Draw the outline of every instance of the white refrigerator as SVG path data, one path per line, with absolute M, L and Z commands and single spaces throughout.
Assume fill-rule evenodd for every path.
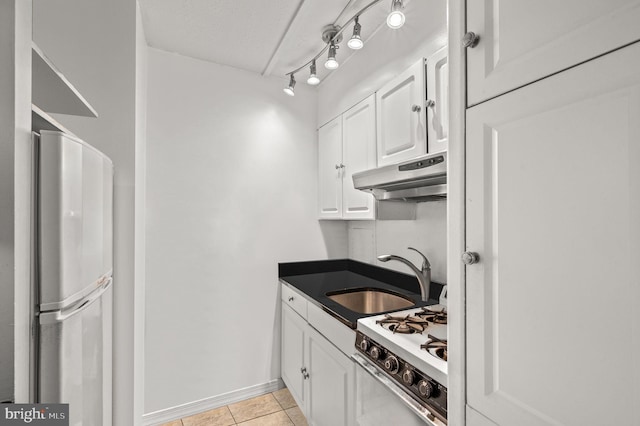
M 35 198 L 36 202 L 35 233 L 36 251 L 34 297 L 34 376 L 35 398 L 37 403 L 69 403 L 69 425 L 111 425 L 112 373 L 113 174 L 115 169 L 109 158 L 88 144 L 72 136 L 59 132 L 41 131 L 39 137 L 34 135 L 36 154 Z

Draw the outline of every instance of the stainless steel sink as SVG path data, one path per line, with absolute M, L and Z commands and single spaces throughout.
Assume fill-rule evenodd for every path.
M 381 313 L 386 311 L 397 310 L 411 307 L 415 305 L 415 301 L 403 295 L 387 290 L 371 288 L 359 288 L 355 289 L 349 289 L 326 293 L 327 297 L 348 309 L 358 313 L 369 314 Z

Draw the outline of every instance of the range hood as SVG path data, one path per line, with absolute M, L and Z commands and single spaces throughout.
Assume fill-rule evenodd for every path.
M 354 173 L 352 177 L 355 188 L 364 191 L 372 193 L 378 201 L 397 200 L 417 202 L 440 200 L 446 198 L 447 188 L 446 170 L 447 166 L 447 152 L 440 152 L 432 154 L 428 154 L 396 164 L 384 166 L 375 169 Z

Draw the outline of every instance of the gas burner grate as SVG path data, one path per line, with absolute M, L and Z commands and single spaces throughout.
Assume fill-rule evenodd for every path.
M 420 346 L 421 349 L 427 350 L 430 354 L 446 361 L 448 357 L 447 346 L 447 339 L 440 339 L 430 334 L 428 336 L 428 341 Z
M 429 326 L 429 322 L 421 318 L 409 315 L 403 317 L 399 316 L 393 316 L 386 314 L 384 319 L 378 320 L 375 322 L 383 327 L 395 333 L 408 334 L 412 334 L 416 333 L 421 334 Z
M 417 316 L 429 322 L 436 324 L 447 324 L 447 311 L 443 308 L 440 310 L 431 309 L 428 307 L 422 307 L 422 311 L 415 314 Z

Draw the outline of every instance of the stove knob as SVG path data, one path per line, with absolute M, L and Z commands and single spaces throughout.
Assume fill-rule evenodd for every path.
M 384 363 L 384 367 L 390 372 L 393 374 L 397 373 L 399 370 L 399 364 L 397 359 L 395 356 L 391 355 L 386 359 Z
M 428 398 L 432 396 L 433 390 L 433 386 L 426 380 L 421 380 L 418 385 L 418 389 L 421 396 Z
M 415 373 L 411 370 L 407 368 L 408 369 L 405 369 L 402 375 L 402 379 L 405 384 L 409 386 L 410 386 L 414 383 L 415 379 Z
M 370 351 L 370 355 L 372 359 L 377 360 L 380 358 L 381 352 L 380 354 L 380 350 L 377 346 L 373 346 Z
M 360 343 L 360 349 L 364 352 L 365 352 L 369 349 L 371 345 L 369 341 L 363 338 Z

